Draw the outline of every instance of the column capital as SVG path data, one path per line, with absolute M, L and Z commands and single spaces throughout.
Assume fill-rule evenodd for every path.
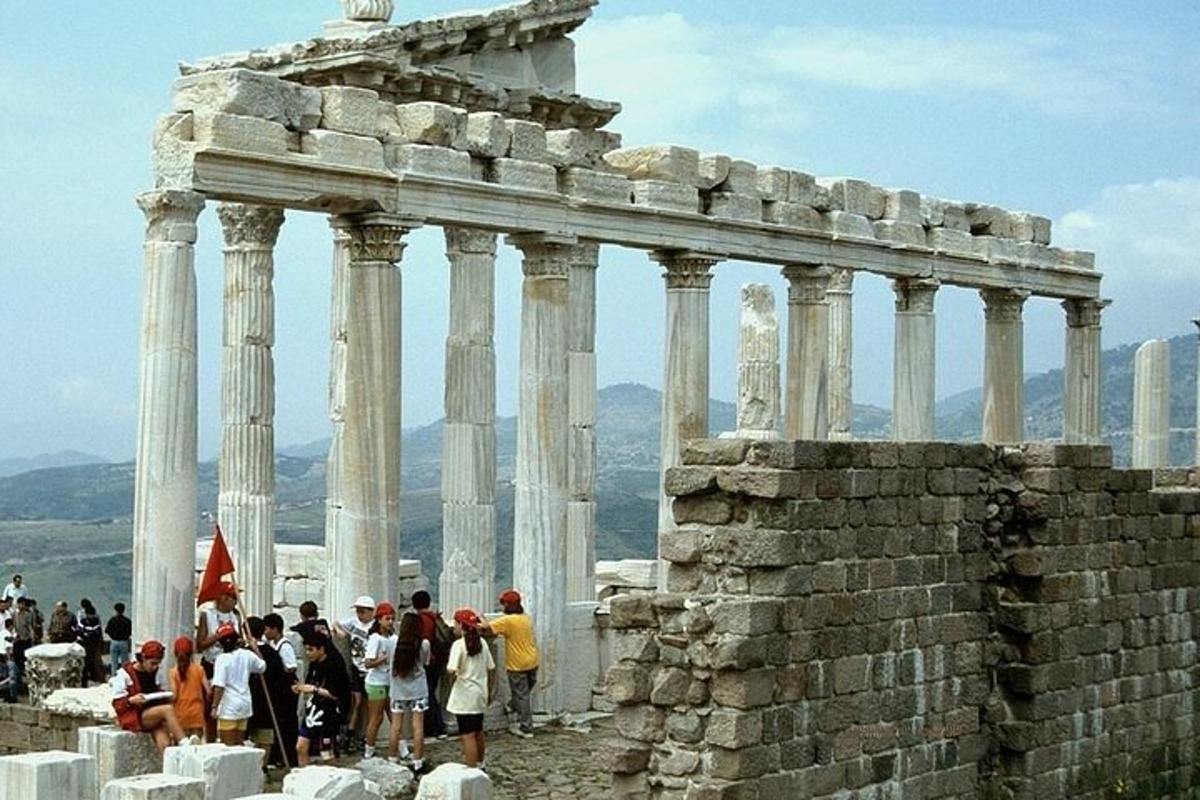
M 497 236 L 494 232 L 475 228 L 455 227 L 443 227 L 447 255 L 473 254 L 494 256 L 496 252 L 496 244 Z
M 579 241 L 572 235 L 550 234 L 519 234 L 506 237 L 506 242 L 522 251 L 522 272 L 527 277 L 539 277 L 566 278 Z
M 1031 294 L 1028 290 L 1010 289 L 981 289 L 980 293 L 985 305 L 985 317 L 988 321 L 1007 322 L 1018 322 L 1022 319 L 1023 304 Z
M 847 268 L 833 268 L 827 292 L 838 294 L 851 294 L 853 290 L 854 270 Z
M 405 245 L 403 238 L 407 233 L 421 225 L 419 220 L 385 213 L 368 213 L 333 217 L 331 224 L 336 230 L 344 231 L 348 237 L 351 264 L 367 262 L 384 262 L 394 264 L 401 260 Z
M 1095 298 L 1070 298 L 1062 301 L 1062 306 L 1066 313 L 1068 327 L 1099 327 L 1101 323 L 1101 312 L 1113 302 L 1109 299 Z
M 196 219 L 206 203 L 202 194 L 181 190 L 160 190 L 141 193 L 137 198 L 137 203 L 147 220 L 146 241 L 172 242 L 194 244 L 197 238 Z
M 217 208 L 217 213 L 222 225 L 223 235 L 227 248 L 239 248 L 272 249 L 275 245 L 284 217 L 284 209 L 275 207 L 235 203 L 220 203 Z
M 782 273 L 788 282 L 788 304 L 818 304 L 827 302 L 827 294 L 834 271 L 827 266 L 816 264 L 789 264 L 782 267 Z
M 933 313 L 936 295 L 941 284 L 939 280 L 931 278 L 900 278 L 893 281 L 893 289 L 896 296 L 895 303 L 896 312 L 925 313 Z
M 715 255 L 685 250 L 657 250 L 651 252 L 650 257 L 664 268 L 663 276 L 667 289 L 701 289 L 706 290 L 710 287 L 712 278 L 711 269 L 723 259 Z

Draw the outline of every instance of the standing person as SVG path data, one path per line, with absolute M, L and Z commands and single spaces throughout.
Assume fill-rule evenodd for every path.
M 133 732 L 147 732 L 152 734 L 160 753 L 172 744 L 179 744 L 186 738 L 174 711 L 160 666 L 165 653 L 164 644 L 151 639 L 143 644 L 135 662 L 124 665 L 112 679 L 113 705 L 119 725 L 125 730 Z
M 14 638 L 12 663 L 10 667 L 10 696 L 13 703 L 19 700 L 19 695 L 23 689 L 24 670 L 26 661 L 25 652 L 36 644 L 35 614 L 27 597 L 20 597 L 17 602 L 17 611 L 14 621 Z
M 300 622 L 289 629 L 300 635 L 302 641 L 308 639 L 311 635 L 316 634 L 329 638 L 333 635 L 328 622 L 319 616 L 319 608 L 314 601 L 309 600 L 304 602 L 299 606 Z
M 406 716 L 411 719 L 412 739 L 412 771 L 419 774 L 423 768 L 424 730 L 424 718 L 429 706 L 429 688 L 426 678 L 426 669 L 430 659 L 430 643 L 423 638 L 419 614 L 406 613 L 401 618 L 396 642 L 389 695 L 392 714 L 392 725 L 389 743 L 389 754 L 394 760 L 407 759 L 409 755 L 407 740 L 402 738 Z
M 439 695 L 439 691 L 445 670 L 452 638 L 441 635 L 440 631 L 448 628 L 442 620 L 440 611 L 436 612 L 431 609 L 431 596 L 426 590 L 419 590 L 412 595 L 411 602 L 418 615 L 422 639 L 429 644 L 430 654 L 424 670 L 427 685 L 428 709 L 424 716 L 425 731 L 429 736 L 441 739 L 445 738 L 446 732 Z
M 485 748 L 483 728 L 484 714 L 493 697 L 495 688 L 495 665 L 489 649 L 485 646 L 480 635 L 480 619 L 470 608 L 463 608 L 454 613 L 456 631 L 460 637 L 451 647 L 447 668 L 454 681 L 446 707 L 448 711 L 455 714 L 466 766 L 484 768 Z
M 232 582 L 223 582 L 219 587 L 219 594 L 211 607 L 202 610 L 199 615 L 196 631 L 196 650 L 201 656 L 201 665 L 211 682 L 214 676 L 215 663 L 222 651 L 216 631 L 224 625 L 230 625 L 236 631 L 241 630 L 241 618 L 237 610 L 237 588 Z M 216 741 L 218 737 L 216 721 L 210 714 L 206 723 L 206 741 Z
M 306 767 L 314 756 L 321 756 L 324 746 L 335 740 L 350 705 L 350 688 L 346 665 L 330 639 L 317 633 L 311 633 L 304 641 L 307 669 L 304 682 L 295 685 L 292 690 L 306 699 L 303 720 L 299 727 L 297 746 L 297 766 Z
M 293 679 L 297 678 L 298 660 L 293 643 L 284 634 L 284 623 L 280 614 L 270 613 L 263 617 L 264 630 L 263 641 L 279 654 L 285 672 Z
M 36 599 L 27 596 L 28 605 L 32 615 L 32 627 L 34 640 L 35 644 L 43 642 L 44 633 L 44 619 L 42 613 L 38 608 Z
M 217 640 L 222 652 L 214 663 L 212 707 L 211 716 L 215 718 L 219 742 L 229 746 L 241 745 L 245 741 L 249 721 L 253 710 L 249 683 L 251 674 L 262 674 L 267 666 L 252 638 L 246 642 L 249 649 L 242 648 L 238 631 L 232 624 L 224 623 L 216 631 Z
M 294 765 L 296 728 L 295 717 L 295 696 L 291 689 L 296 677 L 287 671 L 278 652 L 265 638 L 266 624 L 263 618 L 248 616 L 246 622 L 249 634 L 259 647 L 258 652 L 266 664 L 262 679 L 256 679 L 249 682 L 253 709 L 249 724 L 249 738 L 257 746 L 266 751 L 265 763 L 269 766 L 284 765 L 283 752 L 288 752 L 287 765 Z M 276 725 L 279 729 L 277 736 Z
M 378 730 L 385 714 L 391 722 L 391 715 L 388 699 L 390 683 L 390 671 L 395 644 L 394 626 L 395 608 L 387 601 L 379 603 L 375 610 L 364 656 L 364 666 L 368 669 L 364 679 L 368 718 L 364 743 L 364 758 L 374 757 Z
M 8 583 L 1 594 L 0 592 L 0 597 L 10 603 L 15 603 L 21 598 L 28 596 L 28 587 L 24 585 L 23 579 L 20 574 L 15 574 L 9 584 Z
M 125 663 L 129 660 L 131 651 L 132 624 L 130 619 L 124 615 L 126 607 L 123 602 L 114 603 L 114 614 L 107 622 L 105 626 L 105 634 L 110 642 L 109 656 L 110 664 L 110 673 L 113 674 Z
M 55 644 L 75 642 L 76 638 L 75 624 L 76 620 L 66 601 L 60 600 L 55 605 L 51 615 L 48 633 L 48 639 L 50 643 Z
M 356 750 L 354 739 L 358 726 L 366 715 L 361 711 L 365 698 L 365 677 L 367 669 L 364 663 L 367 642 L 370 635 L 370 628 L 374 621 L 375 603 L 373 598 L 364 595 L 357 598 L 352 608 L 355 614 L 338 622 L 335 633 L 347 642 L 350 664 L 351 709 L 347 729 L 345 750 Z
M 82 687 L 87 688 L 89 679 L 101 683 L 105 681 L 106 677 L 101 650 L 102 640 L 101 620 L 92 602 L 86 598 L 81 601 L 81 612 L 76 619 L 77 642 L 85 649 L 85 659 L 82 671 Z
M 523 609 L 521 595 L 514 589 L 509 589 L 500 595 L 499 600 L 505 615 L 491 622 L 481 622 L 482 632 L 506 637 L 506 668 L 511 694 L 511 703 L 519 722 L 509 726 L 509 733 L 526 738 L 533 738 L 531 692 L 536 683 L 539 655 L 535 640 L 532 619 Z
M 173 649 L 176 665 L 170 672 L 170 682 L 171 690 L 174 694 L 174 708 L 177 719 L 181 727 L 188 736 L 203 737 L 206 720 L 205 715 L 206 706 L 211 693 L 211 687 L 203 669 L 194 659 L 194 640 L 189 637 L 179 637 L 174 642 Z

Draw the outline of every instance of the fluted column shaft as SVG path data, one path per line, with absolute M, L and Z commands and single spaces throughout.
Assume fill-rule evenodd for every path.
M 1145 342 L 1137 350 L 1135 360 L 1132 454 L 1132 467 L 1144 469 L 1170 466 L 1169 429 L 1170 403 L 1170 349 L 1167 341 L 1159 339 Z
M 565 706 L 564 679 L 561 668 L 566 597 L 569 429 L 568 402 L 568 273 L 575 245 L 571 240 L 542 237 L 512 237 L 508 240 L 523 251 L 523 273 L 520 354 L 520 388 L 515 480 L 513 567 L 514 583 L 524 596 L 524 605 L 533 616 L 541 660 L 538 685 L 534 692 L 534 706 L 545 711 L 559 711 Z
M 598 398 L 597 391 L 595 341 L 596 323 L 596 275 L 598 267 L 599 245 L 592 243 L 581 243 L 574 248 L 568 275 L 568 308 L 569 328 L 568 347 L 569 487 L 567 539 L 567 602 L 595 600 L 596 441 L 595 430 Z
M 261 616 L 273 608 L 272 584 L 274 573 L 274 368 L 272 351 L 274 340 L 273 249 L 284 217 L 282 209 L 224 203 L 217 208 L 226 242 L 221 397 L 221 447 L 219 457 L 218 519 L 229 544 L 246 611 Z
M 832 274 L 830 268 L 816 265 L 789 265 L 782 270 L 788 281 L 788 333 L 785 405 L 785 438 L 795 440 L 824 440 L 829 438 L 829 378 L 828 374 L 829 304 L 827 293 Z
M 1062 302 L 1067 318 L 1067 327 L 1065 344 L 1063 430 L 1064 442 L 1070 444 L 1099 444 L 1101 431 L 1101 312 L 1109 301 L 1090 299 L 1070 299 Z
M 445 418 L 442 473 L 443 564 L 439 585 L 439 606 L 450 610 L 464 606 L 489 610 L 495 603 L 496 515 L 495 353 L 494 348 L 494 282 L 496 234 L 473 229 L 447 228 L 444 232 L 450 271 L 449 325 L 445 354 Z
M 935 298 L 940 282 L 929 279 L 899 279 L 892 284 L 896 297 L 893 390 L 893 439 L 899 441 L 929 441 L 935 438 L 936 320 L 934 312 Z
M 198 506 L 197 483 L 197 366 L 196 285 L 194 263 L 197 218 L 204 205 L 203 196 L 187 191 L 154 191 L 138 196 L 138 204 L 149 222 L 145 236 L 140 345 L 139 407 L 134 497 L 132 621 L 135 640 L 156 639 L 170 641 L 174 636 L 192 634 L 195 592 L 194 569 Z
M 829 438 L 833 440 L 847 440 L 853 438 L 853 287 L 854 270 L 840 268 L 833 270 L 827 294 L 829 305 L 829 346 L 828 363 L 829 385 Z
M 401 376 L 401 276 L 397 265 L 404 249 L 402 237 L 412 226 L 383 213 L 335 218 L 335 223 L 347 236 L 348 259 L 340 273 L 341 283 L 333 288 L 341 306 L 335 310 L 335 337 L 344 336 L 344 356 L 333 363 L 340 373 L 331 377 L 333 398 L 340 399 L 340 435 L 331 449 L 330 494 L 326 546 L 328 562 L 327 601 L 331 614 L 341 614 L 360 593 L 379 599 L 392 596 L 397 582 L 400 514 Z
M 666 325 L 660 444 L 660 488 L 658 526 L 658 538 L 676 528 L 669 498 L 662 489 L 666 470 L 679 464 L 683 440 L 708 437 L 709 433 L 708 407 L 709 397 L 709 303 L 712 269 L 719 260 L 709 255 L 676 251 L 655 252 L 652 257 L 663 266 L 666 289 L 665 319 Z M 666 586 L 665 563 L 660 560 L 658 579 L 660 589 Z
M 1023 305 L 1029 294 L 1026 290 L 988 289 L 980 292 L 985 304 L 985 354 L 982 439 L 988 443 L 1020 443 L 1024 438 L 1023 323 L 1022 319 Z

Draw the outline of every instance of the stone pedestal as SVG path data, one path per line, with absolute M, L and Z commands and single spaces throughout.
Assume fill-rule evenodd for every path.
M 1170 388 L 1170 355 L 1168 342 L 1164 340 L 1150 340 L 1141 345 L 1135 353 L 1132 460 L 1132 467 L 1144 469 L 1170 466 L 1169 435 Z
M 829 329 L 829 305 L 827 294 L 832 272 L 829 268 L 815 265 L 789 265 L 782 270 L 788 281 L 788 333 L 785 408 L 785 438 L 792 440 L 826 440 L 829 434 L 829 381 L 828 377 Z
M 902 279 L 894 282 L 893 287 L 896 295 L 893 412 L 892 431 L 896 441 L 929 441 L 935 438 L 936 319 L 934 312 L 935 297 L 941 282 L 929 279 Z
M 741 311 L 738 350 L 738 385 L 736 438 L 779 439 L 780 423 L 779 411 L 780 397 L 779 333 L 773 290 L 766 284 L 746 284 L 741 289 Z
M 446 251 L 450 266 L 449 326 L 445 357 L 445 421 L 442 470 L 443 560 L 439 588 L 439 606 L 448 609 L 466 606 L 482 610 L 491 608 L 495 600 L 496 456 L 495 412 L 494 289 L 496 235 L 485 231 L 445 228 Z
M 274 340 L 273 249 L 284 217 L 282 209 L 222 203 L 218 209 L 226 244 L 221 399 L 222 434 L 219 461 L 218 519 L 229 545 L 244 606 L 251 614 L 264 615 L 272 609 L 274 506 L 274 367 L 272 351 Z
M 448 763 L 441 765 L 422 778 L 416 796 L 417 800 L 489 800 L 493 797 L 491 780 L 485 772 L 459 763 Z
M 181 191 L 159 191 L 139 195 L 138 203 L 147 219 L 143 272 L 138 427 L 134 494 L 132 620 L 135 641 L 153 638 L 169 641 L 175 636 L 193 634 L 194 594 L 192 563 L 198 519 L 197 470 L 197 348 L 194 249 L 197 217 L 205 202 L 199 194 Z
M 988 289 L 980 292 L 985 304 L 985 350 L 982 440 L 990 444 L 1018 443 L 1024 440 L 1023 411 L 1023 304 L 1030 294 L 1024 290 Z
M 853 438 L 853 289 L 854 270 L 840 268 L 833 270 L 827 292 L 829 307 L 829 342 L 828 365 L 829 386 L 828 397 L 829 434 L 830 440 L 847 440 Z
M 204 800 L 232 800 L 263 792 L 264 776 L 262 770 L 263 750 L 247 746 L 230 747 L 222 744 L 184 745 L 168 747 L 164 753 L 163 773 L 170 775 L 202 780 L 206 786 Z
M 358 595 L 367 594 L 377 598 L 392 597 L 396 583 L 400 513 L 401 375 L 401 278 L 398 266 L 404 247 L 402 236 L 413 227 L 390 215 L 370 214 L 337 218 L 335 222 L 348 236 L 349 257 L 334 290 L 341 302 L 335 314 L 344 336 L 344 359 L 333 365 L 342 372 L 333 378 L 335 402 L 340 392 L 340 430 L 331 450 L 330 488 L 326 543 L 329 559 L 327 606 L 331 615 L 341 615 Z
M 162 758 L 151 735 L 147 733 L 131 733 L 114 725 L 79 728 L 78 733 L 78 748 L 80 753 L 94 757 L 96 761 L 97 790 L 116 779 L 151 774 L 162 770 Z
M 567 602 L 594 600 L 596 484 L 596 414 L 598 401 L 595 344 L 596 318 L 596 275 L 598 267 L 599 245 L 590 243 L 581 243 L 574 248 L 568 275 L 568 420 L 570 428 L 568 461 L 569 485 L 567 528 Z
M 139 776 L 118 779 L 105 784 L 100 800 L 206 800 L 206 785 L 203 780 L 164 774 L 148 774 Z
M 63 751 L 48 751 L 0 757 L 0 800 L 40 800 L 44 798 L 58 800 L 97 800 L 95 772 L 95 760 L 90 756 Z
M 1063 438 L 1066 444 L 1099 444 L 1101 428 L 1101 393 L 1102 377 L 1101 354 L 1101 312 L 1108 302 L 1103 300 L 1073 299 L 1062 302 L 1067 318 L 1064 370 Z
M 514 585 L 522 592 L 525 608 L 532 614 L 545 680 L 540 680 L 532 695 L 536 710 L 555 713 L 563 708 L 563 676 L 560 669 L 562 628 L 566 598 L 569 425 L 568 420 L 568 273 L 575 246 L 574 242 L 543 237 L 513 237 L 509 240 L 522 250 L 524 279 L 522 289 L 520 360 L 520 388 L 515 479 L 513 567 Z
M 660 451 L 660 489 L 658 523 L 658 535 L 660 543 L 663 535 L 676 529 L 669 499 L 662 490 L 663 477 L 668 469 L 680 465 L 680 450 L 683 440 L 708 437 L 709 373 L 709 301 L 712 269 L 719 260 L 712 256 L 689 252 L 656 252 L 652 257 L 663 266 L 666 289 L 666 320 Z
M 27 650 L 24 681 L 28 687 L 30 703 L 35 706 L 42 707 L 46 699 L 58 689 L 80 686 L 85 652 L 81 645 L 75 643 L 40 644 Z

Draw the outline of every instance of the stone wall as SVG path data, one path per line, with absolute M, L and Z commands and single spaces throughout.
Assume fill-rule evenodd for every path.
M 57 750 L 76 751 L 78 740 L 77 729 L 97 724 L 89 717 L 79 717 L 56 713 L 21 704 L 0 703 L 0 755 Z
M 616 597 L 610 601 L 615 663 L 606 677 L 620 739 L 607 748 L 617 796 L 698 800 L 849 797 L 934 798 L 1168 797 L 1200 782 L 1193 772 L 1193 695 L 1198 665 L 1191 627 L 1200 602 L 1196 550 L 1200 529 L 1200 489 L 1171 474 L 1168 486 L 1154 487 L 1152 471 L 1113 470 L 1109 448 L 1096 447 L 859 443 L 755 443 L 721 440 L 690 443 L 667 483 L 679 529 L 662 539 L 668 594 Z

